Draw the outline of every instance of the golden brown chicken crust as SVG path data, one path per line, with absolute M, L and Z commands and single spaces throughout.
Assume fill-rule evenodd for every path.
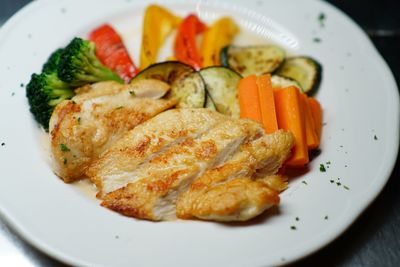
M 293 136 L 288 132 L 278 131 L 270 135 L 265 135 L 260 138 L 242 145 L 240 151 L 222 165 L 212 169 L 207 170 L 204 174 L 193 182 L 188 190 L 178 197 L 176 211 L 178 218 L 194 218 L 225 221 L 242 220 L 247 220 L 252 217 L 256 216 L 269 207 L 277 204 L 276 200 L 279 199 L 278 193 L 286 188 L 287 184 L 284 178 L 278 175 L 274 175 L 289 156 L 294 141 Z M 258 178 L 255 174 L 260 168 L 270 171 L 269 176 Z M 239 183 L 246 190 L 248 194 L 240 195 L 234 190 Z M 211 204 L 212 197 L 215 197 L 215 204 L 219 208 L 215 211 Z M 244 179 L 242 184 L 238 181 L 231 183 L 232 180 Z M 237 199 L 238 203 L 232 200 Z M 221 197 L 216 197 L 219 193 Z
M 191 141 L 210 129 L 219 123 L 226 120 L 226 116 L 204 109 L 193 110 L 189 109 L 176 110 L 172 109 L 162 113 L 150 120 L 136 127 L 119 140 L 88 168 L 86 173 L 99 190 L 99 197 L 114 190 L 124 186 L 135 177 L 138 167 L 151 161 L 154 165 L 158 161 L 163 161 L 165 166 L 168 162 L 169 158 L 163 153 L 180 142 L 182 144 L 176 148 L 185 147 L 191 150 Z M 173 152 L 169 150 L 170 155 Z M 114 178 L 118 175 L 118 179 Z M 126 179 L 126 183 L 122 182 Z
M 123 136 L 126 132 L 163 111 L 175 105 L 175 101 L 165 100 L 162 99 L 158 100 L 132 97 L 129 93 L 129 87 L 117 83 L 106 82 L 92 85 L 91 89 L 87 86 L 81 89 L 81 94 L 76 95 L 72 100 L 63 101 L 55 108 L 50 121 L 50 129 L 51 147 L 55 170 L 56 174 L 62 178 L 65 182 L 72 182 L 84 177 L 84 173 L 87 167 L 105 150 Z
M 141 168 L 145 170 L 142 175 L 137 181 L 132 183 L 105 196 L 102 205 L 111 209 L 119 211 L 123 210 L 125 215 L 127 210 L 136 214 L 133 216 L 145 219 L 156 220 L 166 220 L 175 218 L 175 203 L 178 196 L 183 192 L 185 192 L 194 179 L 200 175 L 206 170 L 222 163 L 229 156 L 239 148 L 242 143 L 252 138 L 258 134 L 262 128 L 257 124 L 245 120 L 239 121 L 227 119 L 223 124 L 218 125 L 197 139 L 174 145 L 164 152 L 158 155 Z M 133 209 L 128 209 L 129 205 Z
M 183 219 L 199 218 L 204 220 L 227 221 L 243 221 L 248 220 L 260 214 L 273 205 L 279 205 L 279 196 L 278 192 L 272 189 L 262 182 L 253 180 L 248 177 L 239 177 L 222 184 L 218 184 L 198 195 L 190 194 L 185 195 L 187 202 L 178 202 L 176 210 L 177 217 Z M 190 206 L 184 206 L 183 203 L 190 203 Z

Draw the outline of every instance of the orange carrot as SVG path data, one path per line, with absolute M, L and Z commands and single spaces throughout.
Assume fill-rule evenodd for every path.
M 260 104 L 262 123 L 267 134 L 268 133 L 272 133 L 278 130 L 278 126 L 277 122 L 274 97 L 270 74 L 265 74 L 257 78 L 258 92 L 259 94 Z
M 309 162 L 308 151 L 305 128 L 304 115 L 301 111 L 300 93 L 296 87 L 291 86 L 287 88 L 282 89 L 274 90 L 274 95 L 277 118 L 279 128 L 292 132 L 295 138 L 295 145 L 293 149 L 291 158 L 287 162 L 287 166 L 299 167 L 303 166 Z
M 322 127 L 322 118 L 323 114 L 322 113 L 322 109 L 318 101 L 314 98 L 308 98 L 308 103 L 310 107 L 313 119 L 314 119 L 315 131 L 317 135 L 318 139 L 319 144 L 320 143 Z
M 308 98 L 306 94 L 300 94 L 301 98 L 301 102 L 302 108 L 304 114 L 306 131 L 306 140 L 308 148 L 309 149 L 314 149 L 318 147 L 319 145 L 319 140 L 315 130 L 315 126 L 314 119 L 313 120 L 311 109 L 308 103 Z
M 257 78 L 255 75 L 251 75 L 240 80 L 238 87 L 239 94 L 240 116 L 241 118 L 245 118 L 252 119 L 258 122 L 262 123 L 261 112 L 260 102 L 259 97 L 257 83 Z

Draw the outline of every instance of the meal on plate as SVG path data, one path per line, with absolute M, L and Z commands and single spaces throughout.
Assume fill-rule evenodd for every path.
M 64 182 L 70 183 L 87 178 L 96 186 L 101 205 L 124 215 L 149 220 L 197 219 L 219 221 L 244 221 L 256 217 L 272 206 L 280 204 L 279 194 L 289 186 L 284 172 L 288 168 L 304 168 L 310 160 L 309 152 L 319 148 L 322 124 L 322 108 L 313 96 L 320 85 L 322 68 L 318 61 L 306 56 L 287 57 L 284 49 L 274 44 L 237 46 L 234 39 L 241 33 L 239 27 L 232 18 L 223 17 L 208 25 L 193 13 L 182 18 L 157 5 L 150 5 L 145 9 L 139 67 L 136 66 L 121 37 L 111 25 L 105 24 L 95 29 L 84 38 L 75 37 L 64 47 L 53 52 L 44 65 L 40 74 L 32 74 L 26 93 L 33 117 L 47 133 L 50 141 L 53 170 Z M 159 51 L 172 35 L 174 39 L 171 55 L 166 61 L 159 61 Z

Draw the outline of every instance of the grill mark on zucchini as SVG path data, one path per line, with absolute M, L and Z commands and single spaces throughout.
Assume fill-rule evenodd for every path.
M 281 48 L 277 46 L 273 45 L 257 46 L 252 46 L 242 47 L 230 45 L 225 47 L 221 51 L 221 64 L 224 66 L 229 67 L 244 76 L 253 75 L 251 74 L 260 75 L 266 73 L 270 73 L 276 70 L 282 63 L 285 59 L 285 51 Z
M 236 118 L 240 118 L 240 109 L 238 97 L 238 92 L 237 87 L 238 83 L 242 77 L 241 75 L 230 69 L 225 67 L 208 67 L 199 71 L 204 80 L 206 85 L 206 89 L 211 99 L 214 103 L 217 111 L 223 114 Z
M 179 101 L 176 107 L 181 108 L 199 108 L 204 107 L 206 95 L 205 88 L 205 84 L 199 73 L 195 71 L 192 67 L 183 63 L 176 61 L 168 61 L 164 62 L 153 64 L 142 71 L 132 79 L 131 84 L 133 84 L 144 79 L 156 79 L 167 83 L 172 87 L 166 97 L 169 98 L 177 98 Z
M 311 95 L 315 94 L 319 87 L 321 81 L 322 75 L 322 66 L 314 59 L 310 57 L 304 56 L 296 56 L 298 57 L 287 58 L 284 63 L 275 73 L 279 75 L 288 78 L 292 79 L 298 82 L 303 90 L 307 95 Z

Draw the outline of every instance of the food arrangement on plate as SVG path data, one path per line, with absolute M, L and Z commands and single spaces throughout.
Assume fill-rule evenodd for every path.
M 241 31 L 233 19 L 224 16 L 208 26 L 193 14 L 180 18 L 161 6 L 151 5 L 145 10 L 140 58 L 140 68 L 136 67 L 121 38 L 111 25 L 105 24 L 93 30 L 86 39 L 76 37 L 68 45 L 53 52 L 43 67 L 41 74 L 33 74 L 26 90 L 31 111 L 37 121 L 49 134 L 54 171 L 66 184 L 87 178 L 94 183 L 103 206 L 127 216 L 151 220 L 195 219 L 219 221 L 245 221 L 262 214 L 266 209 L 279 204 L 279 193 L 287 188 L 286 168 L 304 168 L 310 160 L 309 152 L 319 148 L 322 125 L 322 109 L 318 101 L 312 97 L 320 86 L 322 67 L 316 60 L 306 56 L 286 57 L 286 53 L 281 47 L 270 44 L 254 46 L 236 46 L 234 39 Z M 163 62 L 157 62 L 158 52 L 170 34 L 175 34 L 171 57 Z

